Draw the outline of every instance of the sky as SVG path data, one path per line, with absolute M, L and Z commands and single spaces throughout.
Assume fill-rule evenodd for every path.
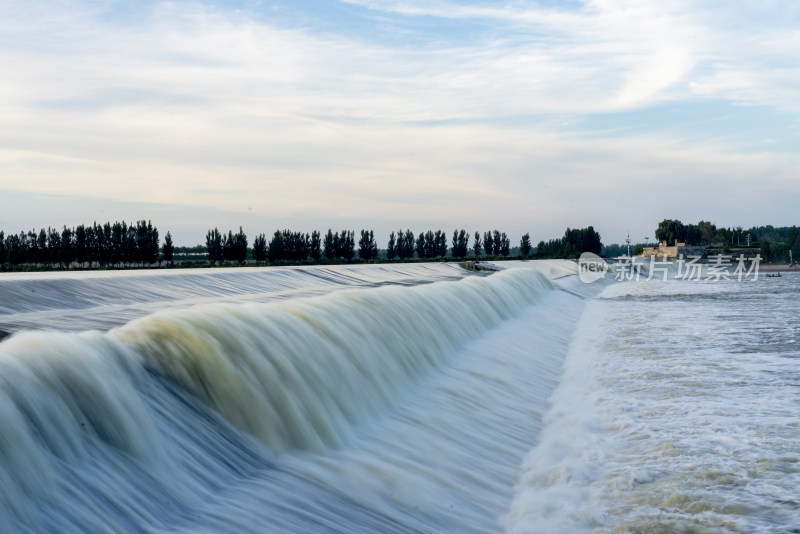
M 535 243 L 561 236 L 566 228 L 593 225 L 605 243 L 651 240 L 661 219 L 708 220 L 720 226 L 790 225 L 799 223 L 800 165 L 800 2 L 769 0 L 515 0 L 511 1 L 391 0 L 162 1 L 46 0 L 29 2 L 0 0 L 0 231 L 122 220 L 149 220 L 181 246 L 202 243 L 208 228 L 244 229 L 250 238 L 277 230 L 373 229 L 382 248 L 391 230 L 504 230 L 515 245 L 526 231 Z

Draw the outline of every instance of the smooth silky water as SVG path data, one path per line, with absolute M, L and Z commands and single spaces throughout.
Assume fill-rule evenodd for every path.
M 15 275 L 0 282 L 4 325 L 15 333 L 0 343 L 0 529 L 9 532 L 495 532 L 512 498 L 523 455 L 535 444 L 549 397 L 558 382 L 571 333 L 585 303 L 575 276 L 574 263 L 545 261 L 480 277 L 452 265 L 367 267 L 309 273 L 299 269 L 177 274 Z M 125 323 L 106 332 L 102 325 Z

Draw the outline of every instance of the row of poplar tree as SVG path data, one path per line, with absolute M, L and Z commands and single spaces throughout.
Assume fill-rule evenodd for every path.
M 341 260 L 350 261 L 356 257 L 355 236 L 353 231 L 332 232 L 330 228 L 325 236 L 321 236 L 320 232 L 314 231 L 310 234 L 285 229 L 276 231 L 268 243 L 265 234 L 260 234 L 253 240 L 252 257 L 255 262 L 306 261 L 310 258 L 314 261 L 320 261 L 323 257 L 331 261 Z M 206 247 L 209 261 L 213 263 L 226 261 L 242 263 L 246 260 L 248 243 L 246 236 L 240 227 L 236 235 L 230 230 L 227 235 L 220 233 L 218 229 L 209 230 L 206 236 Z M 378 250 L 373 231 L 362 230 L 358 244 L 358 257 L 362 260 L 371 260 L 377 258 Z
M 61 230 L 49 227 L 36 232 L 35 230 L 6 235 L 0 230 L 0 265 L 7 263 L 13 267 L 24 265 L 39 265 L 47 267 L 68 267 L 72 265 L 87 266 L 100 265 L 125 266 L 154 264 L 162 258 L 171 262 L 174 250 L 170 233 L 166 233 L 164 245 L 159 247 L 159 230 L 149 221 L 142 220 L 135 223 L 118 222 L 101 224 L 82 225 L 72 228 L 64 226 Z
M 119 222 L 78 226 L 74 228 L 32 230 L 6 236 L 0 230 L 0 265 L 34 265 L 65 268 L 74 265 L 83 267 L 149 265 L 162 261 L 172 262 L 174 249 L 170 232 L 166 234 L 163 245 L 159 247 L 159 233 L 149 220 L 134 223 Z M 377 259 L 379 251 L 372 230 L 361 230 L 357 245 L 355 232 L 348 230 L 334 233 L 331 229 L 323 236 L 317 230 L 309 234 L 286 229 L 276 231 L 268 242 L 265 234 L 259 234 L 252 244 L 252 259 L 260 263 L 319 261 L 324 258 L 329 261 L 352 261 L 356 256 L 363 261 Z M 510 256 L 510 242 L 506 234 L 497 230 L 471 234 L 463 229 L 453 231 L 449 249 L 447 235 L 442 230 L 422 232 L 416 235 L 408 229 L 390 233 L 386 251 L 387 260 L 432 259 L 450 256 L 456 258 L 488 256 L 495 257 Z M 599 253 L 600 237 L 591 227 L 584 229 L 568 229 L 563 238 L 540 243 L 537 250 L 538 257 L 574 257 L 586 250 Z M 217 228 L 207 231 L 206 250 L 210 263 L 236 262 L 244 264 L 249 254 L 247 237 L 240 226 L 238 232 L 221 233 Z M 530 236 L 526 233 L 519 243 L 519 256 L 528 257 L 532 251 Z
M 359 259 L 367 261 L 378 258 L 378 248 L 372 230 L 361 230 L 357 249 L 354 232 L 349 230 L 334 233 L 330 228 L 323 237 L 319 231 L 304 233 L 286 229 L 275 231 L 270 241 L 263 232 L 254 239 L 251 257 L 257 262 L 299 262 L 311 260 L 318 261 L 324 258 L 330 261 L 352 261 L 357 255 Z M 422 232 L 415 236 L 409 229 L 391 233 L 386 250 L 386 259 L 428 259 L 441 258 L 448 255 L 448 237 L 442 230 Z M 475 231 L 473 244 L 470 248 L 471 234 L 462 229 L 454 231 L 449 252 L 452 257 L 461 258 L 469 256 L 508 256 L 510 252 L 510 243 L 506 233 L 495 230 L 482 233 Z M 222 233 L 216 228 L 208 231 L 206 238 L 206 248 L 209 261 L 213 263 L 224 262 L 244 262 L 247 257 L 247 238 L 240 226 L 238 233 Z M 529 234 L 525 234 L 520 241 L 520 254 L 525 257 L 529 256 L 532 248 Z

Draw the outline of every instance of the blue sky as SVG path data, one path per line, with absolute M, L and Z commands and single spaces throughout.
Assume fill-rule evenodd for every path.
M 660 219 L 709 220 L 722 225 L 798 224 L 796 199 L 800 198 L 800 4 L 781 1 L 646 1 L 642 0 L 542 1 L 335 0 L 238 2 L 82 1 L 0 2 L 0 229 L 9 231 L 95 221 L 149 219 L 183 245 L 201 242 L 208 227 L 270 233 L 277 229 L 375 229 L 382 246 L 391 229 L 501 229 L 515 241 L 527 231 L 534 241 L 560 236 L 565 227 L 595 225 L 607 243 L 650 237 Z

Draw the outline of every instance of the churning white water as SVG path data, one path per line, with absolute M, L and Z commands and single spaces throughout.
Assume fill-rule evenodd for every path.
M 514 501 L 504 522 L 508 532 L 714 532 L 800 532 L 800 351 L 796 343 L 800 334 L 800 276 L 791 273 L 780 278 L 763 278 L 755 282 L 692 282 L 676 280 L 622 283 L 607 288 L 600 298 L 589 302 L 573 339 L 562 380 L 556 392 L 538 445 L 526 457 Z

